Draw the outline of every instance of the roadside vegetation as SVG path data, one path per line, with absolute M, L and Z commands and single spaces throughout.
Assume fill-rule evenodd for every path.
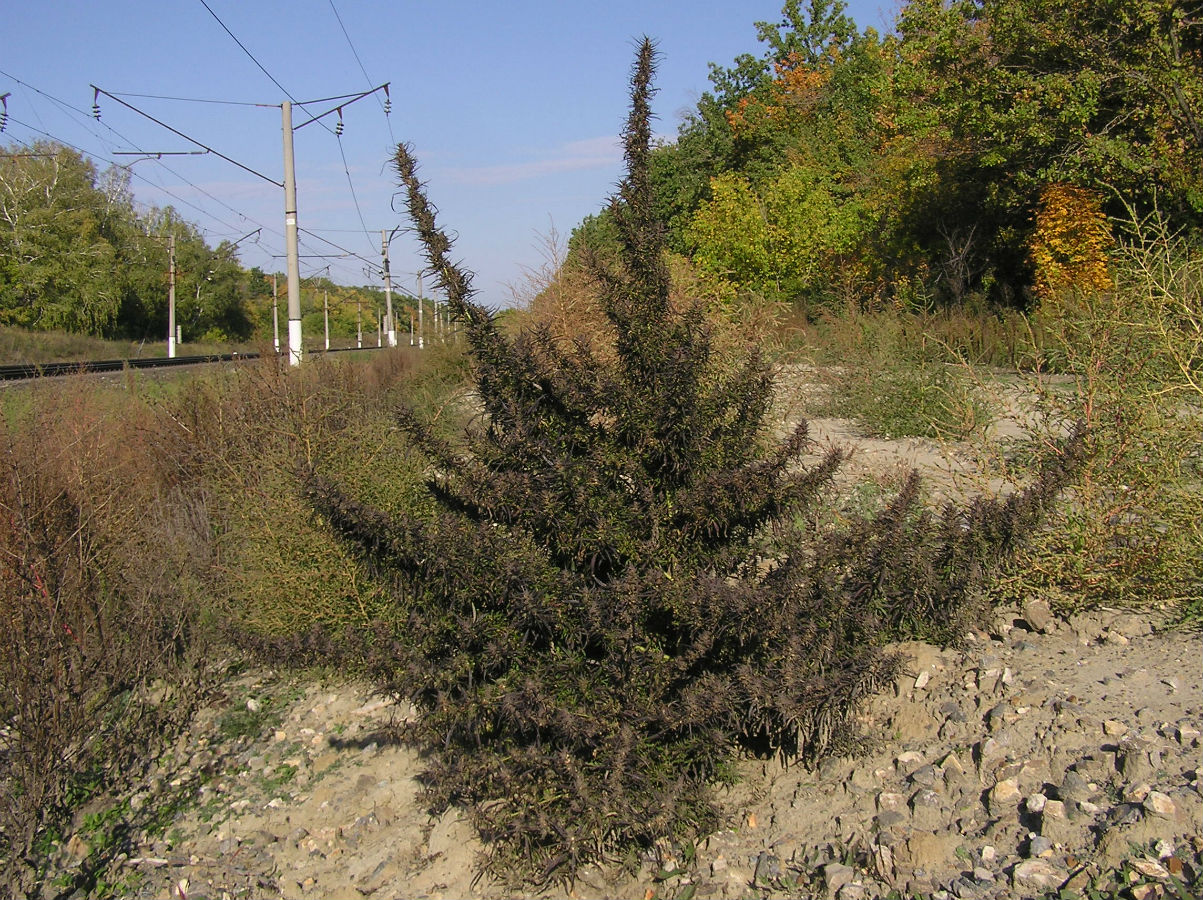
M 271 358 L 164 386 L 133 373 L 108 384 L 68 377 L 0 395 L 0 688 L 0 886 L 15 895 L 120 894 L 101 877 L 127 832 L 163 810 L 134 811 L 119 797 L 230 671 L 248 661 L 336 666 L 419 709 L 404 738 L 427 750 L 430 807 L 464 806 L 492 844 L 491 871 L 519 882 L 549 883 L 592 861 L 624 862 L 661 837 L 688 842 L 716 824 L 711 790 L 731 777 L 736 753 L 776 753 L 805 762 L 853 745 L 856 704 L 895 673 L 894 639 L 953 641 L 996 604 L 1040 597 L 1064 613 L 1099 605 L 1158 611 L 1187 626 L 1203 622 L 1203 196 L 1199 184 L 1203 36 L 1196 13 L 1164 0 L 1132 0 L 1129 31 L 1117 33 L 1107 10 L 1007 2 L 935 4 L 912 0 L 891 37 L 854 29 L 837 3 L 786 4 L 781 22 L 757 26 L 768 51 L 713 70 L 714 87 L 671 144 L 648 145 L 654 48 L 641 48 L 624 137 L 629 172 L 612 204 L 580 225 L 530 286 L 524 309 L 500 318 L 479 307 L 404 145 L 394 159 L 411 218 L 458 324 L 458 341 L 423 352 L 380 351 L 370 360 L 313 360 L 295 371 Z M 916 479 L 834 488 L 840 453 L 809 459 L 805 426 L 775 438 L 776 373 L 802 368 L 820 382 L 804 412 L 853 420 L 874 436 L 923 438 L 978 451 L 983 484 L 1001 479 L 1009 491 L 933 508 Z M 0 350 L 17 362 L 62 353 L 71 332 L 123 340 L 64 351 L 110 358 L 160 327 L 154 309 L 137 319 L 98 289 L 81 309 L 8 266 L 0 272 Z M 990 430 L 1005 405 L 1004 382 L 1024 396 L 1022 434 L 1000 444 Z M 208 323 L 189 339 L 263 339 L 263 319 Z M 51 863 L 81 828 L 94 835 L 84 863 L 64 877 Z M 52 169 L 84 193 L 95 173 L 57 156 Z M 262 285 L 233 268 L 229 296 L 262 299 Z M 5 161 L 0 186 L 39 172 Z

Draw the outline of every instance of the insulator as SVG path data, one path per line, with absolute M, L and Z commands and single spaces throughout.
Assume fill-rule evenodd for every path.
M 6 128 L 8 117 L 7 111 L 0 114 L 0 133 L 4 132 Z
M 336 125 L 335 132 L 336 136 L 341 136 L 344 130 L 344 126 L 342 112 L 342 107 L 337 107 L 338 121 Z
M 100 90 L 94 87 L 94 97 L 92 109 L 92 115 L 98 122 L 101 117 L 100 112 L 100 108 L 98 104 L 99 91 Z

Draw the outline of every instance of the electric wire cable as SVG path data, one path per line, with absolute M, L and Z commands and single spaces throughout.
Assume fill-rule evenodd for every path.
M 190 207 L 210 219 L 235 231 L 237 227 L 223 220 L 164 187 L 153 182 L 134 171 L 126 169 L 134 176 L 171 197 L 180 203 Z M 109 162 L 95 154 L 41 129 L 35 127 L 14 117 L 9 120 L 35 133 L 39 134 L 60 145 L 98 162 Z M 16 139 L 16 142 L 28 147 L 27 143 Z M 244 217 L 247 221 L 254 222 L 248 217 Z
M 278 187 L 284 188 L 283 182 L 277 181 L 238 161 L 173 127 L 105 90 L 94 85 L 90 85 L 95 92 L 109 97 L 120 104 L 179 136 L 205 149 L 232 164 Z
M 55 96 L 0 69 L 0 74 L 13 81 L 24 89 L 31 90 L 68 112 L 79 116 L 82 124 L 100 142 L 109 146 L 108 153 L 113 154 L 117 152 L 102 135 L 93 130 L 94 116 L 62 99 Z M 211 194 L 174 170 L 160 159 L 156 159 L 160 166 L 171 175 L 244 220 L 270 231 L 283 239 L 283 233 L 265 226 Z M 181 198 L 170 190 L 128 167 L 123 167 L 141 181 L 190 206 L 203 215 L 231 228 L 217 216 Z M 34 128 L 26 123 L 20 124 L 99 161 L 99 156 L 54 136 L 47 131 Z M 144 152 L 131 140 L 107 123 L 102 123 L 104 128 L 138 153 Z M 31 110 L 41 119 L 34 104 L 30 104 Z
M 331 9 L 341 29 L 355 59 L 368 85 L 373 83 L 339 13 L 332 0 L 328 0 Z M 385 116 L 389 131 L 391 146 L 397 143 L 394 135 L 387 102 L 376 97 Z

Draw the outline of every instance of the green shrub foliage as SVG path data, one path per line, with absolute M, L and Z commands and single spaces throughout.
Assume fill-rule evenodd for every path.
M 412 699 L 419 712 L 406 734 L 426 750 L 428 799 L 436 811 L 462 803 L 489 845 L 491 870 L 537 882 L 568 876 L 586 861 L 628 858 L 660 837 L 692 837 L 720 824 L 710 788 L 732 777 L 738 747 L 805 760 L 857 745 L 850 717 L 860 699 L 892 680 L 904 662 L 881 648 L 893 636 L 921 632 L 948 638 L 976 585 L 1032 525 L 1065 476 L 1065 466 L 1048 466 L 1035 485 L 1005 501 L 932 516 L 921 511 L 915 479 L 882 514 L 839 533 L 809 533 L 800 526 L 841 462 L 838 451 L 803 466 L 808 443 L 804 424 L 773 447 L 767 420 L 773 384 L 769 365 L 755 351 L 736 363 L 719 358 L 699 307 L 671 304 L 661 225 L 653 218 L 648 165 L 654 47 L 645 40 L 634 68 L 625 146 L 628 173 L 609 209 L 622 240 L 619 266 L 594 261 L 594 273 L 613 338 L 613 353 L 602 358 L 583 345 L 563 347 L 537 327 L 509 338 L 473 300 L 469 274 L 448 259 L 452 243 L 437 225 L 409 147 L 398 147 L 395 162 L 416 233 L 470 345 L 481 414 L 459 442 L 442 440 L 411 413 L 402 417 L 431 460 L 429 487 L 441 511 L 429 519 L 390 516 L 365 506 L 330 481 L 313 478 L 309 492 L 315 507 L 393 590 L 403 625 L 379 627 L 370 643 L 368 665 L 381 691 Z

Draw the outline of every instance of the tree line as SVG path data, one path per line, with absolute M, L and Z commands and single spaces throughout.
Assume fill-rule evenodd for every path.
M 102 171 L 76 151 L 50 140 L 0 148 L 0 325 L 43 331 L 63 331 L 113 339 L 163 341 L 168 329 L 169 239 L 174 237 L 176 321 L 185 342 L 233 343 L 272 339 L 273 331 L 273 276 L 256 267 L 244 268 L 237 259 L 235 243 L 226 240 L 211 248 L 195 225 L 183 219 L 173 208 L 138 208 L 130 188 L 130 169 L 113 165 Z M 321 277 L 306 279 L 302 287 L 302 310 L 309 334 L 323 334 L 325 297 L 329 297 L 331 335 L 354 338 L 361 308 L 365 333 L 374 332 L 377 309 L 384 309 L 384 290 L 372 287 L 346 287 Z M 286 327 L 286 276 L 279 275 L 281 328 Z M 397 308 L 405 308 L 406 297 L 395 297 Z
M 1197 238 L 1203 223 L 1203 6 L 1195 0 L 909 0 L 902 6 L 891 34 L 856 28 L 841 0 L 788 0 L 779 21 L 755 24 L 765 52 L 711 67 L 711 87 L 680 127 L 677 139 L 657 147 L 651 161 L 655 201 L 673 251 L 688 256 L 721 296 L 754 295 L 815 310 L 840 304 L 922 306 L 979 300 L 1021 309 L 1065 286 L 1095 287 L 1107 277 L 1105 255 L 1115 240 L 1108 221 L 1159 213 L 1177 230 Z M 612 242 L 608 212 L 587 218 L 574 232 L 569 250 Z

